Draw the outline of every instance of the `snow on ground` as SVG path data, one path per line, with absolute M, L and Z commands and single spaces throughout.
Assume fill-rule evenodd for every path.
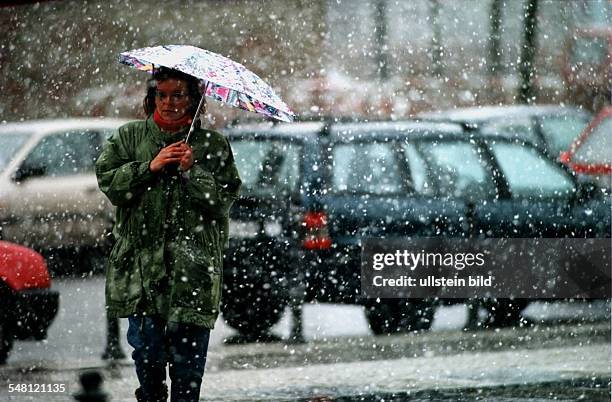
M 93 277 L 84 279 L 56 279 L 53 284 L 54 288 L 60 291 L 60 311 L 49 331 L 48 338 L 43 341 L 17 341 L 8 362 L 22 367 L 35 366 L 42 362 L 45 367 L 77 368 L 100 365 L 106 337 L 106 323 L 104 313 L 104 277 Z M 303 309 L 304 335 L 308 341 L 319 341 L 331 338 L 349 336 L 372 336 L 361 305 L 306 304 Z M 537 319 L 551 318 L 604 319 L 610 317 L 610 304 L 603 302 L 595 302 L 590 306 L 585 303 L 553 303 L 535 302 L 526 309 L 526 316 Z M 467 318 L 467 308 L 462 304 L 450 306 L 443 306 L 436 311 L 432 327 L 432 331 L 442 331 L 462 328 Z M 211 336 L 210 350 L 214 351 L 223 348 L 223 341 L 236 333 L 233 329 L 227 326 L 220 317 Z M 272 329 L 273 333 L 285 339 L 289 337 L 291 325 L 291 317 L 288 308 L 283 317 Z M 123 319 L 121 323 L 121 340 L 124 352 L 131 353 L 131 348 L 126 342 L 127 320 Z

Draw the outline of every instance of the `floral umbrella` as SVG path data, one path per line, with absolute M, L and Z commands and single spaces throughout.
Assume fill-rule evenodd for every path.
M 119 59 L 120 63 L 134 67 L 142 71 L 153 72 L 154 66 L 161 66 L 177 70 L 193 76 L 201 80 L 204 88 L 205 95 L 223 103 L 282 121 L 291 122 L 295 116 L 291 110 L 272 89 L 268 84 L 241 64 L 221 55 L 197 47 L 186 45 L 166 45 L 131 50 L 121 53 Z M 204 101 L 203 95 L 200 104 Z

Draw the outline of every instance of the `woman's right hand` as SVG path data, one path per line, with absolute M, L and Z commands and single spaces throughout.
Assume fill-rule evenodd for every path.
M 179 164 L 182 158 L 187 150 L 187 145 L 182 141 L 180 141 L 169 145 L 161 149 L 157 156 L 150 162 L 149 168 L 151 172 L 156 173 L 160 172 L 168 165 Z

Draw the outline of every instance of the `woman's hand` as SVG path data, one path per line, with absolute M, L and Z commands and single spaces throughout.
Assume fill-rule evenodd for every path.
M 180 170 L 184 172 L 189 170 L 193 165 L 194 163 L 194 159 L 191 147 L 183 142 L 183 147 L 184 151 L 183 155 L 180 160 L 179 167 L 180 165 Z
M 157 156 L 150 162 L 149 169 L 154 173 L 161 172 L 167 165 L 178 164 L 183 171 L 187 171 L 192 167 L 194 162 L 191 147 L 182 141 L 179 141 L 161 149 Z

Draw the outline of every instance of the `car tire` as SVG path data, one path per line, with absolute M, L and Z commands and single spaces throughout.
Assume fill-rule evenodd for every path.
M 13 346 L 14 339 L 11 331 L 9 325 L 5 322 L 0 322 L 0 364 L 5 364 L 8 357 L 9 353 Z
M 0 280 L 0 301 L 2 299 L 3 307 L 0 311 L 0 364 L 4 364 L 13 345 L 14 339 L 13 332 L 9 323 L 15 322 L 12 318 L 12 313 L 14 309 L 12 291 L 6 283 Z
M 246 337 L 255 340 L 265 333 L 280 320 L 288 300 L 286 289 L 273 278 L 260 272 L 253 275 L 248 275 L 249 268 L 232 270 L 224 275 L 224 289 L 221 310 L 226 323 Z
M 488 318 L 485 324 L 486 327 L 493 328 L 499 328 L 517 326 L 521 325 L 521 311 L 527 307 L 529 303 L 529 299 L 516 299 L 502 298 L 504 299 L 489 300 L 485 302 L 485 306 L 488 312 Z
M 409 301 L 402 299 L 382 299 L 378 302 L 371 302 L 366 304 L 366 317 L 372 330 L 376 335 L 423 330 L 427 330 L 431 327 L 435 310 L 435 305 L 430 301 L 426 300 L 418 301 L 420 300 Z
M 85 248 L 81 250 L 78 250 L 77 255 L 78 266 L 74 272 L 81 274 L 97 274 L 104 273 L 106 269 L 107 256 L 104 254 L 102 249 L 98 248 Z

